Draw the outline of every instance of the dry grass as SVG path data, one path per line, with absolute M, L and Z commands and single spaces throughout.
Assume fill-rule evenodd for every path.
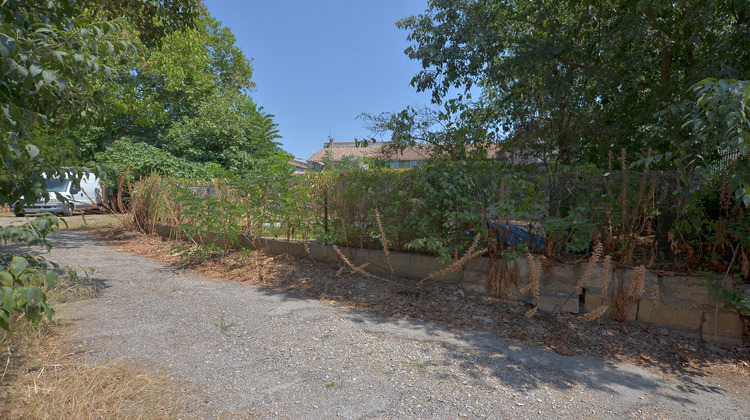
M 628 291 L 628 295 L 633 302 L 637 303 L 644 291 L 645 285 L 645 277 L 646 271 L 645 266 L 642 265 L 637 267 L 633 270 L 633 274 L 631 283 L 630 287 Z
M 602 299 L 606 299 L 608 291 L 610 280 L 607 274 L 611 267 L 612 261 L 612 257 L 608 255 L 604 259 L 602 272 L 601 283 L 601 293 Z
M 138 367 L 123 363 L 90 365 L 81 360 L 80 352 L 70 348 L 64 339 L 69 327 L 58 323 L 42 322 L 37 330 L 22 318 L 17 318 L 11 325 L 11 332 L 0 331 L 0 360 L 2 364 L 0 380 L 0 418 L 59 419 L 147 419 L 176 418 L 178 413 L 179 393 L 173 384 L 162 374 L 155 374 Z M 82 274 L 76 282 L 72 282 L 67 277 L 63 277 L 56 288 L 48 293 L 48 298 L 53 307 L 58 307 L 63 302 L 85 299 L 97 296 L 97 286 Z
M 587 265 L 583 275 L 578 281 L 576 289 L 578 294 L 580 294 L 583 288 L 587 287 L 587 283 L 591 276 L 595 267 L 602 255 L 603 251 L 603 246 L 601 242 L 597 242 L 594 248 Z
M 509 262 L 506 260 L 490 251 L 490 272 L 488 278 L 488 293 L 494 297 L 505 297 L 507 288 L 514 284 L 520 289 L 520 277 L 518 263 L 515 261 Z
M 394 281 L 398 282 L 398 279 L 393 268 L 392 264 L 390 260 L 390 254 L 388 249 L 387 240 L 383 226 L 381 220 L 379 211 L 375 208 L 375 213 L 377 225 L 379 229 L 381 244 L 386 260 L 389 266 L 390 271 Z
M 348 267 L 352 270 L 352 274 L 360 274 L 372 278 L 380 280 L 391 283 L 398 283 L 373 274 L 364 270 L 370 263 L 366 263 L 360 266 L 354 265 L 341 251 L 338 246 L 334 245 L 333 248 L 343 262 Z M 343 272 L 339 271 L 339 275 Z
M 87 269 L 82 269 L 77 280 L 73 281 L 67 276 L 61 276 L 55 288 L 47 292 L 47 298 L 53 307 L 57 304 L 82 300 L 93 298 L 97 296 L 101 285 L 90 280 Z
M 481 234 L 477 234 L 474 239 L 470 247 L 466 251 L 466 252 L 461 258 L 455 259 L 453 263 L 442 269 L 432 273 L 420 281 L 417 285 L 430 284 L 427 282 L 433 283 L 439 281 L 446 276 L 446 275 L 459 269 L 469 261 L 477 257 L 485 254 L 488 250 L 484 248 L 478 251 L 475 251 L 481 237 Z
M 66 218 L 67 226 L 65 224 L 61 224 L 61 230 L 87 230 L 110 229 L 121 225 L 129 215 L 96 215 L 92 217 L 92 215 L 81 215 L 81 219 L 73 218 Z
M 530 293 L 533 302 L 538 303 L 538 299 L 540 287 L 540 283 L 542 264 L 537 266 L 531 253 L 527 253 L 527 258 L 530 270 L 529 273 L 529 283 L 519 291 L 522 293 Z M 537 312 L 537 306 L 535 303 L 535 306 L 524 314 L 526 318 L 532 318 Z
M 380 220 L 379 212 L 375 210 L 376 219 L 379 229 L 381 237 L 381 245 L 393 279 L 392 280 L 364 271 L 369 264 L 368 262 L 360 266 L 354 265 L 342 252 L 337 245 L 333 245 L 333 248 L 345 266 L 351 268 L 351 274 L 358 274 L 375 279 L 401 286 L 402 292 L 412 288 L 428 285 L 439 281 L 450 273 L 456 271 L 462 267 L 469 261 L 488 252 L 487 247 L 475 252 L 482 234 L 476 235 L 471 245 L 462 257 L 454 259 L 453 263 L 442 269 L 434 272 L 415 284 L 408 286 L 397 277 L 390 261 L 385 233 Z M 337 271 L 337 276 L 343 274 L 343 266 Z
M 579 317 L 579 320 L 583 322 L 591 322 L 595 320 L 598 320 L 604 315 L 608 308 L 608 306 L 603 305 L 585 315 Z
M 62 419 L 137 419 L 174 418 L 178 393 L 170 390 L 170 383 L 164 375 L 157 375 L 127 364 L 104 364 L 90 365 L 82 362 L 76 352 L 72 352 L 60 343 L 65 327 L 45 323 L 38 332 L 20 320 L 11 333 L 3 332 L 2 339 L 5 371 L 0 382 L 0 418 Z
M 541 276 L 541 265 L 537 266 L 531 253 L 527 253 L 527 258 L 530 269 L 529 276 L 529 283 L 520 290 L 521 293 L 530 293 L 533 299 L 537 299 L 539 294 L 539 283 Z

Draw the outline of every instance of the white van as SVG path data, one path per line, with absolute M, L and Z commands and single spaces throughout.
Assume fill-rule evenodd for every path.
M 43 213 L 45 212 L 61 214 L 65 216 L 71 216 L 74 211 L 99 208 L 102 203 L 102 189 L 99 178 L 91 173 L 85 173 L 80 180 L 80 188 L 76 188 L 68 173 L 65 173 L 63 178 L 49 178 L 44 182 L 49 195 L 48 200 L 40 200 L 29 206 L 24 206 L 23 210 L 25 214 Z M 63 202 L 59 200 L 58 194 L 63 197 L 67 198 L 67 202 Z M 46 173 L 43 177 L 47 178 Z

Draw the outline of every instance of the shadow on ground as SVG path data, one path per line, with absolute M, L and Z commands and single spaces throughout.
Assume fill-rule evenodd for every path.
M 530 319 L 525 317 L 528 306 L 491 297 L 465 294 L 453 286 L 436 284 L 405 290 L 411 284 L 406 280 L 400 285 L 384 282 L 361 275 L 342 274 L 338 267 L 282 256 L 271 257 L 261 254 L 238 253 L 205 261 L 200 264 L 185 264 L 169 252 L 175 243 L 156 237 L 118 230 L 97 234 L 122 250 L 158 259 L 173 269 L 192 269 L 204 274 L 252 284 L 277 300 L 317 299 L 351 308 L 348 317 L 368 331 L 401 334 L 408 330 L 407 338 L 434 342 L 445 350 L 445 357 L 439 363 L 457 365 L 470 374 L 479 387 L 491 377 L 518 389 L 533 389 L 546 386 L 562 389 L 585 387 L 605 391 L 615 395 L 624 390 L 635 390 L 658 395 L 683 403 L 691 402 L 664 392 L 663 378 L 631 366 L 648 367 L 679 378 L 678 390 L 688 394 L 706 393 L 721 394 L 725 391 L 719 386 L 707 385 L 702 379 L 707 371 L 718 366 L 739 366 L 746 377 L 749 372 L 750 350 L 745 348 L 719 349 L 696 339 L 687 338 L 667 329 L 634 322 L 622 323 L 604 318 L 599 324 L 581 322 L 572 316 L 538 313 Z M 457 338 L 445 340 L 446 333 Z

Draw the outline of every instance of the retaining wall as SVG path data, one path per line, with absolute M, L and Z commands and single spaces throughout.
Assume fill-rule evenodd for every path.
M 723 306 L 708 286 L 710 282 L 721 285 L 722 277 L 689 276 L 646 270 L 644 292 L 637 303 L 631 304 L 625 318 L 675 329 L 685 335 L 724 345 L 750 345 L 750 318 Z M 518 286 L 528 284 L 530 268 L 528 260 L 525 256 L 509 263 L 513 273 L 517 268 L 518 282 L 514 279 L 506 283 L 503 292 L 506 298 L 537 304 L 539 310 L 552 313 L 560 311 L 577 314 L 589 313 L 604 304 L 610 307 L 605 314 L 609 315 L 616 290 L 621 287 L 628 288 L 633 277 L 633 269 L 615 268 L 604 269 L 602 262 L 596 265 L 585 287 L 578 293 L 576 286 L 588 263 L 543 265 L 539 258 L 533 257 L 534 264 L 541 268 L 539 298 L 533 303 L 529 295 L 520 292 Z M 318 262 L 340 264 L 339 258 L 332 246 L 308 244 L 309 253 L 301 242 L 263 238 L 257 239 L 241 236 L 240 247 L 258 248 L 275 255 L 286 253 L 297 258 L 311 258 Z M 458 285 L 468 292 L 486 294 L 491 290 L 490 277 L 492 263 L 488 257 L 480 257 L 470 261 L 459 270 L 446 275 L 441 281 Z M 390 262 L 398 277 L 419 280 L 446 266 L 437 262 L 435 257 L 417 254 L 390 252 Z M 379 250 L 340 247 L 341 252 L 355 265 L 368 264 L 367 271 L 390 276 L 390 268 L 383 252 Z M 176 236 L 172 227 L 155 224 L 156 233 L 165 237 Z M 723 288 L 750 296 L 750 287 L 742 288 L 730 285 L 731 281 L 726 280 Z M 202 239 L 211 242 L 222 242 L 214 235 L 208 234 Z M 608 284 L 605 296 L 602 292 L 602 278 Z

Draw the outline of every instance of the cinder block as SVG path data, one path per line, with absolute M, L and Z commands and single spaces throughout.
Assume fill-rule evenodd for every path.
M 743 345 L 743 340 L 744 323 L 739 313 L 719 310 L 718 313 L 714 310 L 704 310 L 703 316 L 702 331 L 703 339 L 710 342 L 732 345 Z
M 654 290 L 658 290 L 659 296 L 661 296 L 661 292 L 659 282 L 659 275 L 652 270 L 646 270 L 644 292 L 641 297 L 647 299 L 654 299 L 655 297 Z
M 244 234 L 239 236 L 239 238 L 238 242 L 240 247 L 248 249 L 255 249 L 255 244 L 252 238 L 247 235 L 244 235 Z
M 465 270 L 469 271 L 479 272 L 489 274 L 490 270 L 490 258 L 486 257 L 477 257 L 467 262 L 465 266 Z
M 390 252 L 390 260 L 394 269 L 399 276 L 416 280 L 421 280 L 435 272 L 440 271 L 448 266 L 439 263 L 436 257 L 416 254 L 397 252 Z M 455 271 L 448 273 L 439 280 L 443 283 L 458 284 L 461 280 L 463 268 L 460 268 Z M 387 262 L 384 266 L 387 267 Z
M 542 275 L 540 283 L 540 290 L 547 293 L 570 293 L 574 291 L 578 282 L 578 278 L 576 272 L 576 266 L 569 264 L 556 264 L 552 266 L 542 270 Z M 541 264 L 539 261 L 537 264 Z
M 601 294 L 591 293 L 587 290 L 585 298 L 585 304 L 584 306 L 587 313 L 595 310 L 604 305 L 608 306 L 608 308 L 605 312 L 605 316 L 611 317 L 613 306 L 613 301 L 611 296 L 607 296 L 607 298 L 603 300 Z M 630 304 L 625 320 L 629 321 L 636 320 L 639 306 L 638 304 Z
M 567 300 L 569 293 L 567 294 L 540 294 L 537 303 L 538 308 L 544 312 L 553 313 L 557 312 L 559 307 L 562 305 L 560 312 L 575 313 L 579 313 L 579 299 L 578 295 L 574 295 Z
M 310 253 L 313 259 L 317 262 L 331 264 L 336 264 L 338 257 L 334 250 L 331 246 L 312 244 L 309 245 Z
M 488 282 L 489 273 L 480 271 L 471 270 L 468 266 L 463 273 L 463 277 L 461 282 L 462 284 L 469 283 L 477 284 L 482 285 L 486 287 Z
M 261 249 L 268 252 L 273 255 L 279 255 L 289 253 L 290 246 L 291 244 L 289 242 L 285 241 L 269 239 L 266 239 L 262 241 Z
M 609 284 L 608 292 L 611 297 L 618 288 L 623 287 L 628 291 L 631 286 L 635 270 L 632 268 L 617 268 L 613 270 L 613 282 Z M 644 288 L 643 295 L 639 296 L 642 298 L 653 298 L 654 287 L 659 284 L 659 276 L 654 271 L 646 269 L 645 273 Z
M 159 224 L 155 224 L 154 227 L 154 231 L 157 235 L 168 238 L 172 237 L 173 232 L 173 228 L 170 226 Z
M 699 277 L 677 276 L 661 276 L 659 281 L 660 287 L 660 296 L 662 301 L 666 303 L 685 303 L 693 305 L 707 305 L 715 302 L 715 298 L 708 286 L 708 279 Z
M 514 280 L 510 280 L 509 284 L 503 285 L 502 296 L 497 296 L 505 299 L 513 301 L 531 302 L 531 297 L 529 293 L 521 293 Z M 486 287 L 486 292 L 484 293 L 491 294 L 493 285 L 490 282 L 489 278 L 487 278 Z M 465 271 L 465 280 L 467 277 Z
M 295 241 L 296 242 L 289 242 L 287 249 L 287 253 L 295 258 L 300 259 L 309 258 L 303 244 Z
M 637 320 L 651 324 L 695 331 L 700 331 L 702 327 L 703 312 L 701 308 L 697 307 L 662 303 L 649 299 L 641 299 L 638 306 Z
M 506 298 L 512 300 L 525 302 L 530 303 L 532 299 L 529 293 L 522 294 L 519 289 L 513 281 L 504 290 Z
M 605 272 L 603 263 L 600 262 L 595 265 L 589 278 L 584 286 L 588 291 L 600 294 L 602 289 L 602 278 L 606 282 L 609 291 L 611 291 L 612 287 L 613 272 L 611 263 L 608 270 Z M 588 262 L 584 262 L 576 265 L 576 284 L 583 276 L 588 266 Z
M 540 282 L 540 288 L 552 292 L 563 292 L 572 290 L 569 285 L 575 286 L 577 282 L 577 278 L 575 272 L 575 266 L 570 264 L 556 264 L 545 267 L 537 257 L 531 257 L 535 265 L 541 271 Z M 519 278 L 522 284 L 527 284 L 530 277 L 530 268 L 528 258 L 526 254 L 516 259 L 514 263 L 518 265 L 518 270 Z

